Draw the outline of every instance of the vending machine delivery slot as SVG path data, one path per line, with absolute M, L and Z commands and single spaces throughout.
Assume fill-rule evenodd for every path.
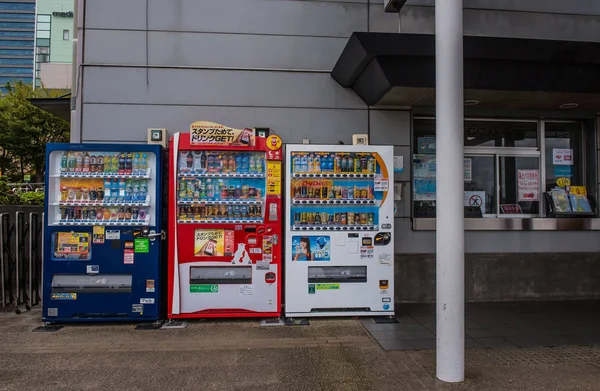
M 394 316 L 393 300 L 394 250 L 392 237 L 393 227 L 393 188 L 390 184 L 392 172 L 393 152 L 392 147 L 383 146 L 305 145 L 286 145 L 287 174 L 286 181 L 289 197 L 286 207 L 285 304 L 285 313 L 287 317 L 352 315 L 375 316 Z

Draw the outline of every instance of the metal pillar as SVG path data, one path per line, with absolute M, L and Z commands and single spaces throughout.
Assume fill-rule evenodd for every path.
M 460 382 L 464 380 L 464 222 L 463 193 L 464 189 L 463 156 L 464 115 L 463 78 L 463 0 L 436 0 L 435 5 L 436 51 L 436 160 L 437 175 L 436 220 L 437 320 L 437 348 L 436 352 L 437 364 L 437 376 L 440 380 L 448 382 Z

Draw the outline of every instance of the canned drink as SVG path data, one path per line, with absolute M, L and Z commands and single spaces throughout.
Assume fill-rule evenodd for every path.
M 307 190 L 308 190 L 306 185 L 305 184 L 304 182 L 301 187 L 301 198 L 307 198 Z
M 374 214 L 375 213 L 372 212 L 368 213 L 368 223 L 369 225 L 373 225 L 374 223 Z
M 137 208 L 133 208 L 132 211 L 132 218 L 133 220 L 137 220 L 138 218 L 139 213 L 139 209 Z
M 321 225 L 321 217 L 319 213 L 316 213 L 314 219 L 314 223 L 317 225 Z
M 257 205 L 256 208 L 256 217 L 261 218 L 262 216 L 262 209 L 261 205 Z
M 96 220 L 102 220 L 104 215 L 104 213 L 103 208 L 97 208 L 96 211 Z
M 315 222 L 315 214 L 311 212 L 309 213 L 308 214 L 308 224 L 314 224 Z
M 186 210 L 186 216 L 187 220 L 193 220 L 194 218 L 194 208 L 192 207 L 187 207 Z
M 242 216 L 243 218 L 247 218 L 249 217 L 248 206 L 244 205 L 243 207 L 242 205 Z
M 345 225 L 347 224 L 347 213 L 343 212 L 341 213 L 340 214 L 340 224 Z
M 297 225 L 301 224 L 301 213 L 297 212 L 295 213 L 294 214 L 294 224 Z
M 308 220 L 308 217 L 306 212 L 302 212 L 301 215 L 301 224 L 307 224 Z
M 186 218 L 186 211 L 185 207 L 179 207 L 179 219 L 181 220 L 185 220 Z
M 199 207 L 195 207 L 193 210 L 193 219 L 196 220 L 200 220 L 202 217 L 201 212 L 201 208 Z
M 368 223 L 368 218 L 367 213 L 361 213 L 360 216 L 360 224 L 363 225 L 367 225 Z
M 348 225 L 354 225 L 355 223 L 355 213 L 353 212 L 348 212 L 347 215 L 347 221 Z
M 66 220 L 68 217 L 68 208 L 63 208 L 59 209 L 61 210 L 61 220 Z
M 254 205 L 250 205 L 248 209 L 248 214 L 252 217 L 256 216 L 255 215 L 255 207 Z
M 334 213 L 334 224 L 339 224 L 341 219 L 340 218 L 340 213 Z
M 117 218 L 119 220 L 123 220 L 125 216 L 125 212 L 123 207 L 121 207 L 118 209 Z
M 328 223 L 329 225 L 333 225 L 335 222 L 335 218 L 334 214 L 329 214 L 328 217 Z
M 363 199 L 367 199 L 368 197 L 368 192 L 367 188 L 362 188 L 361 193 L 361 198 Z
M 320 221 L 321 219 L 321 224 L 327 224 L 328 222 L 328 213 L 324 212 L 321 213 Z
M 239 219 L 240 217 L 241 219 L 241 210 L 240 205 L 235 205 L 234 210 L 234 217 Z
M 76 207 L 74 213 L 74 218 L 77 220 L 81 220 L 82 216 L 82 212 L 80 207 Z

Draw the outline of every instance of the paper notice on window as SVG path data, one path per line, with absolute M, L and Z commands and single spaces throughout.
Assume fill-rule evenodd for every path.
M 539 170 L 531 169 L 523 169 L 521 170 L 517 170 L 518 182 L 518 201 L 520 202 L 525 201 L 523 202 L 539 201 Z
M 573 165 L 573 149 L 555 149 L 557 148 L 553 149 L 553 165 Z

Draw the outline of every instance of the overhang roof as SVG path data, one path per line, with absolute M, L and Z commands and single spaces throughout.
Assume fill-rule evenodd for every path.
M 71 112 L 70 93 L 62 97 L 54 98 L 33 98 L 29 99 L 30 103 L 37 107 L 69 122 L 70 122 L 71 118 Z
M 464 77 L 465 99 L 478 100 L 482 108 L 554 109 L 565 103 L 578 103 L 581 109 L 600 110 L 600 43 L 464 36 Z M 356 32 L 351 37 L 331 73 L 332 77 L 342 86 L 353 89 L 366 104 L 373 106 L 435 106 L 435 36 L 427 34 L 375 33 Z

